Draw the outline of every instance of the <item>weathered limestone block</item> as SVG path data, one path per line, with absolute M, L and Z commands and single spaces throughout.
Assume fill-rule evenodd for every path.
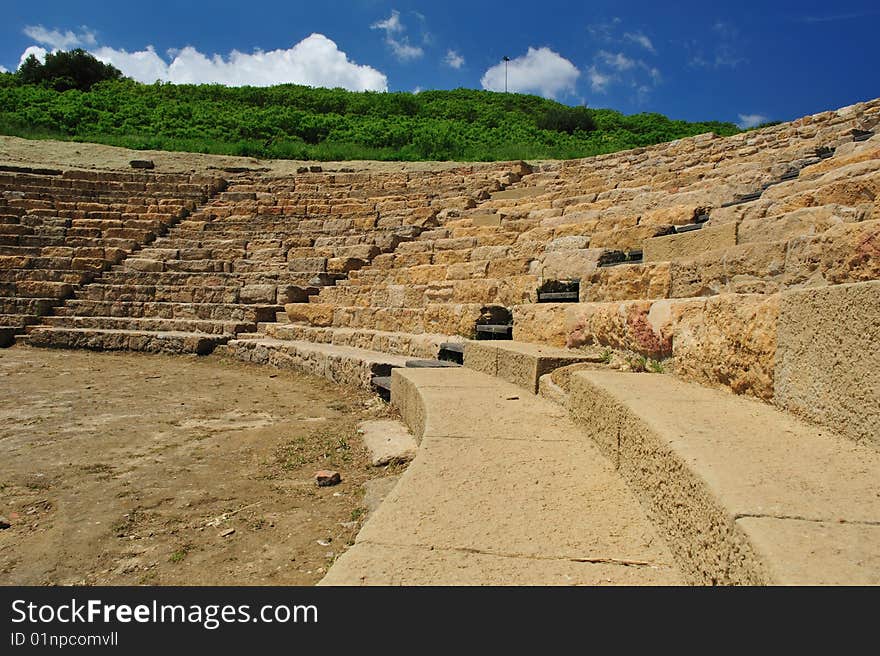
M 269 284 L 254 284 L 243 286 L 239 291 L 239 302 L 244 303 L 266 303 L 271 304 L 276 302 L 277 294 L 277 286 Z
M 875 167 L 878 160 L 850 165 L 826 174 L 799 193 L 783 198 L 773 205 L 776 214 L 804 207 L 832 204 L 840 204 L 854 206 L 874 201 L 880 193 L 880 171 L 864 172 L 867 167 Z
M 291 303 L 284 306 L 289 319 L 293 323 L 305 323 L 312 326 L 323 327 L 333 325 L 334 309 L 334 305 L 319 303 Z
M 743 220 L 739 225 L 737 237 L 739 243 L 788 240 L 798 237 L 818 235 L 835 226 L 845 223 L 858 222 L 869 218 L 874 205 L 869 204 L 853 207 L 836 204 L 797 209 L 786 214 Z
M 873 280 L 880 278 L 880 219 L 858 223 L 842 224 L 831 228 L 820 235 L 795 239 L 790 242 L 785 267 L 785 282 L 787 286 L 802 285 L 837 284 Z
M 396 254 L 405 254 L 429 252 L 434 250 L 433 242 L 429 241 L 410 241 L 406 242 L 403 242 L 398 245 L 396 249 Z
M 327 258 L 319 257 L 295 257 L 288 260 L 288 269 L 292 272 L 327 272 Z
M 12 255 L 14 256 L 0 256 L 0 269 L 25 269 L 31 267 L 32 257 Z
M 501 225 L 501 215 L 497 213 L 483 213 L 470 216 L 473 227 L 474 226 L 487 226 L 496 227 Z
M 326 271 L 329 273 L 348 273 L 360 269 L 370 263 L 360 258 L 350 257 L 334 257 L 326 260 Z
M 163 261 L 159 260 L 136 258 L 128 258 L 124 263 L 124 268 L 128 270 L 151 272 L 160 272 L 165 270 L 165 265 Z
M 668 262 L 623 265 L 598 269 L 587 279 L 586 284 L 583 280 L 580 287 L 581 302 L 592 302 L 634 299 L 658 299 L 670 297 L 671 277 L 670 266 Z
M 376 269 L 389 269 L 394 266 L 395 256 L 393 253 L 387 253 L 376 256 L 371 262 L 371 266 Z
M 523 342 L 541 343 L 559 347 L 566 347 L 566 339 L 568 334 L 566 328 L 566 314 L 572 303 L 547 303 L 531 304 L 515 305 L 513 309 L 513 340 Z
M 669 234 L 672 229 L 669 225 L 641 225 L 629 228 L 624 228 L 617 230 L 597 232 L 591 236 L 590 245 L 594 248 L 602 248 L 625 251 L 643 249 L 643 243 L 652 238 Z
M 694 258 L 672 262 L 670 296 L 676 298 L 703 296 L 724 293 L 774 293 L 780 289 L 786 260 L 786 242 L 742 244 L 729 249 L 707 252 Z
M 449 265 L 467 262 L 470 258 L 471 254 L 471 250 L 446 250 L 442 251 L 437 251 L 432 254 L 431 263 L 439 265 Z
M 478 261 L 476 262 L 462 262 L 449 265 L 446 271 L 446 280 L 462 280 L 476 278 L 485 278 L 487 273 L 489 261 Z
M 605 253 L 605 249 L 568 249 L 548 252 L 542 256 L 541 276 L 546 280 L 588 279 L 596 270 L 600 257 Z
M 475 323 L 481 316 L 480 305 L 468 304 L 429 304 L 424 311 L 424 332 L 429 332 L 450 335 L 461 335 L 467 337 L 473 337 Z
M 843 147 L 838 147 L 833 158 L 824 160 L 803 169 L 801 175 L 805 177 L 822 174 L 834 169 L 851 164 L 880 159 L 880 150 L 875 143 L 868 143 L 860 144 L 851 144 L 851 151 L 847 153 L 842 153 Z
M 714 250 L 732 247 L 737 244 L 737 226 L 735 222 L 718 225 L 707 225 L 700 230 L 646 239 L 643 243 L 643 256 L 645 261 L 665 261 L 692 258 L 702 253 Z
M 453 284 L 453 299 L 458 302 L 473 303 L 487 303 L 494 302 L 498 295 L 498 281 L 486 279 L 469 279 L 467 280 L 456 280 Z
M 773 398 L 774 364 L 777 347 L 777 323 L 779 311 L 779 295 L 724 295 L 712 297 L 684 309 L 674 326 L 673 339 L 674 370 L 677 376 L 704 384 L 726 387 L 739 394 L 746 394 L 766 400 Z
M 592 303 L 573 305 L 567 308 L 565 326 L 566 346 L 577 347 L 593 345 L 632 352 L 656 359 L 662 359 L 672 356 L 674 329 L 679 317 L 692 306 L 702 306 L 703 301 L 694 299 L 676 300 L 662 300 L 652 301 L 629 301 L 610 303 Z
M 775 403 L 784 409 L 826 426 L 854 440 L 880 447 L 880 320 L 880 281 L 867 282 L 793 291 L 782 293 L 779 310 L 778 342 L 774 378 Z
M 471 251 L 470 260 L 474 261 L 503 259 L 509 257 L 512 247 L 505 245 L 491 246 L 478 246 Z
M 549 242 L 546 246 L 546 251 L 569 250 L 577 250 L 589 248 L 591 239 L 590 235 L 573 235 L 556 238 Z
M 102 258 L 75 257 L 71 259 L 71 269 L 75 270 L 97 272 L 103 271 L 106 264 L 105 260 Z
M 423 253 L 401 254 L 394 254 L 394 261 L 392 269 L 408 269 L 412 267 L 419 267 L 432 264 L 434 254 L 430 252 Z

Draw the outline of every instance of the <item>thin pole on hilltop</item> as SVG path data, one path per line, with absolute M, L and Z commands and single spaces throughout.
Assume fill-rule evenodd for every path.
M 510 60 L 510 58 L 504 55 L 503 60 L 505 64 L 505 87 L 504 89 L 506 94 L 508 91 L 508 63 Z

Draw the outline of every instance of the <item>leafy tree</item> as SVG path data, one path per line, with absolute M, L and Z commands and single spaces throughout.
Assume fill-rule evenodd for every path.
M 22 84 L 45 84 L 60 92 L 75 89 L 82 91 L 89 91 L 96 83 L 107 80 L 117 80 L 122 78 L 122 72 L 111 65 L 101 62 L 83 49 L 76 49 L 68 52 L 62 51 L 47 54 L 43 64 L 32 54 L 21 64 L 17 74 Z
M 543 114 L 539 116 L 536 123 L 538 128 L 544 130 L 549 130 L 574 134 L 575 131 L 590 132 L 596 129 L 596 125 L 591 113 L 586 107 L 553 106 L 546 109 Z

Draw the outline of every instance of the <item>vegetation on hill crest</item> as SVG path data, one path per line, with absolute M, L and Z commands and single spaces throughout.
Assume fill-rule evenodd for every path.
M 119 71 L 81 51 L 49 55 L 44 64 L 31 57 L 14 73 L 0 74 L 0 133 L 14 136 L 93 142 L 138 149 L 168 150 L 287 159 L 346 160 L 365 159 L 414 161 L 419 160 L 493 161 L 519 159 L 563 159 L 584 157 L 664 142 L 705 132 L 728 135 L 740 132 L 733 123 L 677 121 L 652 112 L 626 116 L 614 110 L 571 107 L 538 96 L 462 89 L 413 93 L 358 92 L 291 85 L 268 87 L 227 87 L 220 85 L 141 84 L 123 77 Z

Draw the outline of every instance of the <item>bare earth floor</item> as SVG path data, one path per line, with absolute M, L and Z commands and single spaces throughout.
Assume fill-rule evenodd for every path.
M 389 411 L 379 399 L 309 376 L 210 357 L 205 358 L 13 348 L 0 351 L 0 512 L 12 526 L 0 532 L 0 584 L 100 584 L 311 585 L 318 581 L 344 546 L 354 540 L 362 515 L 362 483 L 390 472 L 370 468 L 355 427 L 359 420 L 385 416 Z M 339 469 L 344 481 L 335 487 L 317 488 L 313 480 L 316 469 Z

